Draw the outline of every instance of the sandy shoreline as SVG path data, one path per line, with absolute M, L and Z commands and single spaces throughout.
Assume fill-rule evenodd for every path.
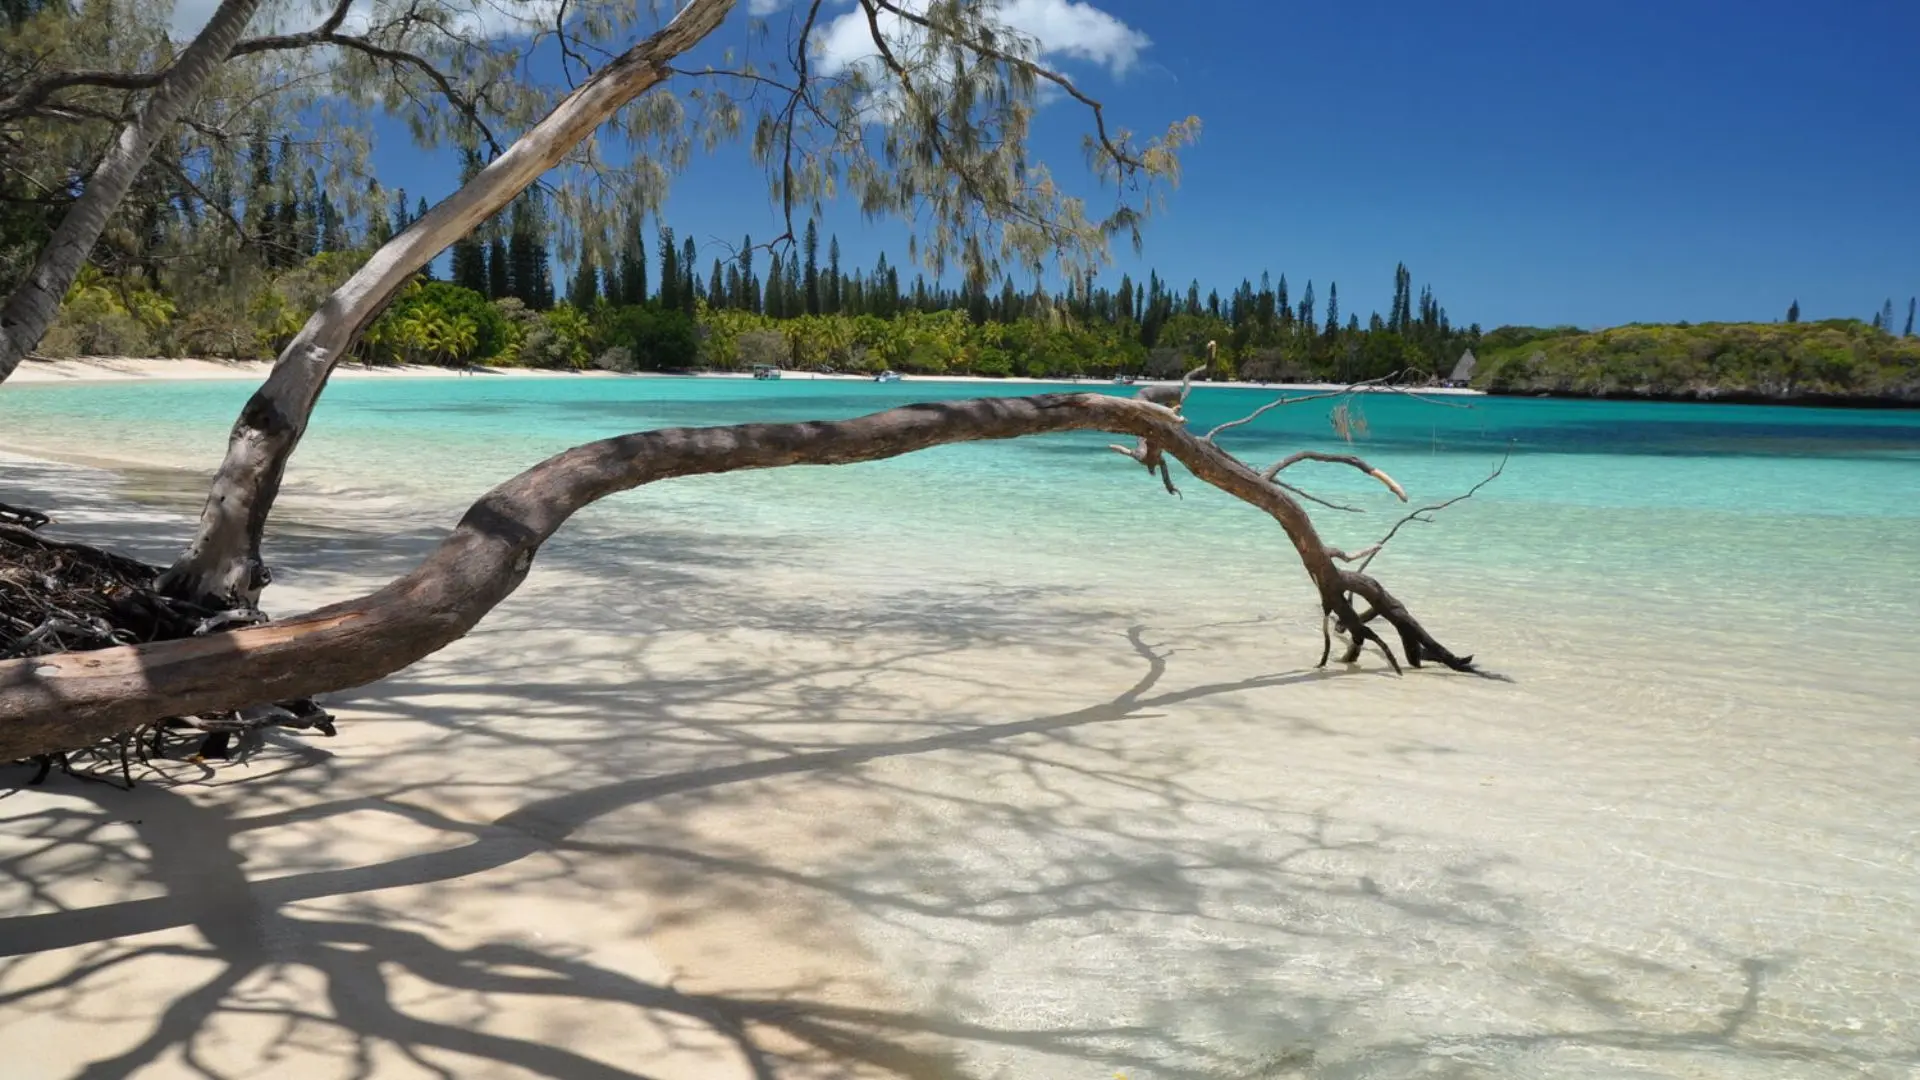
M 1664 1075 L 1769 1080 L 1905 1076 L 1920 1023 L 1920 949 L 1898 929 L 1920 922 L 1910 708 L 1920 677 L 1794 636 L 1649 633 L 1680 622 L 1657 596 L 1570 596 L 1423 581 L 1422 611 L 1514 681 L 1311 668 L 1320 641 L 1299 580 L 1256 596 L 1241 582 L 1090 571 L 1082 589 L 1031 589 L 1015 556 L 989 582 L 954 576 L 936 561 L 871 580 L 827 571 L 826 556 L 585 521 L 551 541 L 525 586 L 465 640 L 382 683 L 334 696 L 339 738 L 279 737 L 257 757 L 203 772 L 179 762 L 131 793 L 62 779 L 0 799 L 0 1027 L 10 1078 L 251 1076 L 741 1078 L 907 1077 L 976 1080 L 1306 1080 L 1311 1077 Z M 299 611 L 372 589 L 416 562 L 449 520 L 297 493 L 271 537 L 275 610 Z M 163 561 L 179 548 L 201 492 L 189 483 L 130 492 L 113 472 L 1 457 L 0 499 L 55 512 L 58 532 Z M 870 557 L 871 538 L 849 537 L 843 555 Z
M 200 359 L 92 357 L 60 360 L 29 358 L 8 381 L 20 384 L 49 384 L 147 380 L 263 380 L 272 367 L 269 361 L 221 361 Z M 1038 380 L 1021 377 L 989 378 L 958 375 L 914 375 L 903 378 L 902 383 L 977 385 L 1058 385 L 1064 381 L 1076 381 L 1090 388 L 1115 385 L 1106 379 Z M 461 370 L 434 366 L 398 366 L 366 367 L 342 364 L 334 373 L 334 378 L 446 378 L 463 376 Z M 620 374 L 596 370 L 564 371 L 523 368 L 490 367 L 472 370 L 471 377 L 548 378 L 646 378 L 679 377 L 657 373 Z M 1261 383 L 1221 381 L 1205 383 L 1208 387 L 1273 390 L 1285 392 L 1321 392 L 1344 389 L 1343 383 Z M 844 373 L 828 374 L 794 371 L 783 374 L 783 380 L 872 382 L 871 376 Z M 1439 387 L 1418 389 L 1424 396 L 1484 396 L 1477 390 Z M 748 372 L 703 372 L 697 377 L 717 379 L 752 379 Z M 1157 380 L 1141 379 L 1137 385 L 1155 385 Z

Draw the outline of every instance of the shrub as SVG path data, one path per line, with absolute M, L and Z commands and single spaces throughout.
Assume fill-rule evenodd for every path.
M 604 335 L 607 345 L 626 348 L 638 370 L 682 370 L 696 366 L 700 350 L 699 337 L 694 320 L 683 312 L 635 305 L 615 309 L 608 318 Z

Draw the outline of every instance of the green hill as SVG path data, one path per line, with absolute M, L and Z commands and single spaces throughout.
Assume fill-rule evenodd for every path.
M 1811 323 L 1724 323 L 1627 326 L 1597 331 L 1504 327 L 1482 337 L 1473 385 L 1491 392 L 1693 400 L 1748 400 L 1920 404 L 1920 338 L 1896 337 L 1853 319 Z

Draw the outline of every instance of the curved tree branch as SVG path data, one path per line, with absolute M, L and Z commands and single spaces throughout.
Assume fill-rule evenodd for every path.
M 1299 451 L 1276 463 L 1263 472 L 1263 478 L 1273 482 L 1280 472 L 1294 464 L 1305 460 L 1348 465 L 1365 473 L 1385 486 L 1403 502 L 1408 501 L 1408 495 L 1402 486 L 1389 475 L 1355 455 L 1329 453 L 1317 451 Z
M 665 26 L 599 70 L 463 186 L 374 253 L 368 262 L 326 300 L 285 348 L 262 387 L 252 396 L 230 434 L 227 454 L 213 482 L 193 542 L 163 578 L 163 587 L 173 594 L 196 599 L 219 598 L 221 607 L 255 603 L 267 577 L 257 549 L 287 463 L 329 376 L 361 332 L 424 264 L 510 203 L 617 110 L 672 74 L 671 62 L 720 27 L 735 0 L 692 0 Z
M 1430 657 L 1462 671 L 1472 664 L 1441 647 L 1375 579 L 1338 569 L 1302 506 L 1239 460 L 1192 433 L 1173 411 L 1149 401 L 1086 393 L 911 405 L 842 421 L 653 430 L 594 442 L 563 452 L 493 489 L 471 507 L 453 532 L 417 568 L 368 596 L 267 625 L 141 645 L 0 662 L 0 761 L 88 743 L 163 716 L 223 710 L 360 686 L 398 671 L 461 637 L 524 580 L 540 547 L 574 512 L 610 494 L 669 478 L 796 465 L 829 465 L 883 459 L 945 444 L 1089 429 L 1131 435 L 1163 448 L 1200 479 L 1270 514 L 1288 534 L 1320 597 L 1323 609 L 1354 642 L 1375 641 L 1392 661 L 1394 653 L 1353 608 L 1348 594 L 1360 596 L 1399 630 L 1410 663 Z

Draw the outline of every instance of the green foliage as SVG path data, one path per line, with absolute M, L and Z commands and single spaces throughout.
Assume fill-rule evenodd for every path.
M 1813 323 L 1634 325 L 1593 332 L 1547 331 L 1528 336 L 1510 327 L 1485 336 L 1475 383 L 1494 391 L 1695 398 L 1749 396 L 1784 399 L 1823 397 L 1920 401 L 1920 340 L 1896 338 L 1856 320 L 1827 320 Z
M 540 314 L 528 327 L 518 353 L 518 360 L 527 366 L 578 370 L 588 367 L 594 352 L 596 337 L 592 323 L 586 314 L 564 302 Z
M 176 311 L 169 299 L 149 289 L 109 279 L 90 266 L 85 268 L 65 297 L 60 315 L 41 343 L 44 354 L 61 357 L 92 355 L 147 356 L 156 352 L 156 344 L 169 327 Z
M 429 356 L 436 362 L 457 363 L 484 362 L 497 358 L 510 341 L 510 333 L 504 313 L 480 293 L 451 282 L 416 282 L 405 290 L 368 331 L 367 342 L 399 343 L 399 350 L 415 362 Z M 410 334 L 398 331 L 404 324 L 415 328 Z
M 636 370 L 683 370 L 698 366 L 700 344 L 694 321 L 681 311 L 636 305 L 610 309 L 605 319 L 600 339 L 606 346 L 625 350 Z

